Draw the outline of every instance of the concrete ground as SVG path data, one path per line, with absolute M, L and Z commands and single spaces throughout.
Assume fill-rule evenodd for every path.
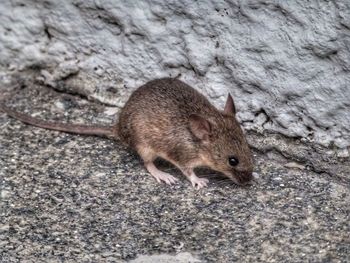
M 189 182 L 168 164 L 158 163 L 162 168 L 176 174 L 180 180 L 177 185 L 171 186 L 159 184 L 146 172 L 137 156 L 119 143 L 106 139 L 73 135 L 31 127 L 0 113 L 0 262 L 230 262 L 350 262 L 350 227 L 349 223 L 350 203 L 349 171 L 347 157 L 337 163 L 323 162 L 324 169 L 319 170 L 311 163 L 305 161 L 310 156 L 304 156 L 304 163 L 295 163 L 286 152 L 283 156 L 277 151 L 267 149 L 255 151 L 256 178 L 251 186 L 239 187 L 204 170 L 199 173 L 210 179 L 208 188 L 197 190 L 192 188 Z M 8 105 L 42 118 L 72 122 L 99 123 L 107 124 L 113 121 L 114 109 L 88 102 L 81 98 L 55 93 L 44 88 L 30 87 L 21 90 L 9 99 Z M 258 135 L 251 135 L 249 139 L 254 141 Z M 336 173 L 328 172 L 339 168 L 343 168 Z M 268 142 L 263 139 L 260 143 Z

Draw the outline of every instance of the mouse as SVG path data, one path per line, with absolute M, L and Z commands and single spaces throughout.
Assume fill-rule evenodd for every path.
M 198 167 L 205 167 L 221 173 L 238 185 L 244 185 L 253 179 L 253 163 L 252 154 L 243 131 L 236 117 L 236 109 L 232 96 L 228 94 L 224 108 L 220 111 L 202 94 L 194 88 L 177 78 L 163 78 L 149 81 L 135 90 L 120 111 L 118 122 L 110 126 L 98 126 L 60 123 L 45 121 L 17 111 L 1 103 L 0 108 L 10 116 L 27 124 L 42 128 L 77 134 L 102 136 L 119 141 L 137 152 L 141 158 L 147 171 L 158 181 L 170 185 L 175 183 L 179 180 L 172 175 L 158 169 L 154 163 L 157 158 L 161 158 L 169 162 L 179 169 L 195 188 L 199 189 L 208 186 L 209 179 L 198 177 L 193 170 Z

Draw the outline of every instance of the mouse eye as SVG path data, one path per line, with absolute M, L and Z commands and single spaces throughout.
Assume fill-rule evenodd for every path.
M 229 156 L 228 161 L 231 167 L 232 166 L 237 166 L 239 162 L 239 161 L 236 157 L 232 156 Z

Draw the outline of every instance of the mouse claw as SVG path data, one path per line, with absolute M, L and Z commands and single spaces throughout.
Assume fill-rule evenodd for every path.
M 163 179 L 166 184 L 170 185 L 175 184 L 178 180 L 178 179 L 169 174 L 165 179 Z
M 154 178 L 156 179 L 158 183 L 159 183 L 163 182 L 157 177 Z
M 200 189 L 206 187 L 209 182 L 209 180 L 205 178 L 192 177 L 191 180 L 192 186 L 199 190 Z

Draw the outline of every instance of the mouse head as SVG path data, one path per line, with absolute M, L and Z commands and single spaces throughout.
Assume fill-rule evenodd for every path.
M 214 117 L 208 117 L 192 114 L 189 119 L 190 129 L 199 142 L 199 153 L 204 161 L 205 165 L 212 169 L 220 172 L 231 179 L 237 184 L 241 185 L 249 182 L 252 178 L 253 165 L 251 152 L 242 129 L 235 117 L 236 112 L 233 100 L 230 94 L 228 96 L 224 110 Z

